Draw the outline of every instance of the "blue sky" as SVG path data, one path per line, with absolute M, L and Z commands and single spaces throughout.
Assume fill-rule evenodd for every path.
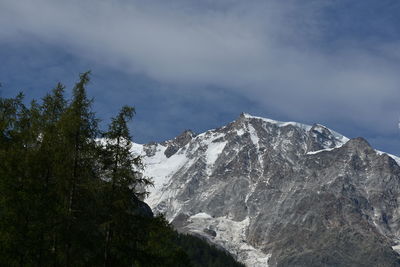
M 138 111 L 132 127 L 135 140 L 141 143 L 170 139 L 187 128 L 199 132 L 226 124 L 245 112 L 274 119 L 297 121 L 310 124 L 315 122 L 323 124 L 349 137 L 364 136 L 375 148 L 400 155 L 400 133 L 398 127 L 400 108 L 400 3 L 396 0 L 314 0 L 302 1 L 256 0 L 252 1 L 224 0 L 185 1 L 181 0 L 162 1 L 158 0 L 79 0 L 62 1 L 56 0 L 1 0 L 0 5 L 0 78 L 2 96 L 10 96 L 23 89 L 28 98 L 39 98 L 59 81 L 71 87 L 80 72 L 90 69 L 93 73 L 89 94 L 96 99 L 95 110 L 106 122 L 124 104 L 134 105 Z

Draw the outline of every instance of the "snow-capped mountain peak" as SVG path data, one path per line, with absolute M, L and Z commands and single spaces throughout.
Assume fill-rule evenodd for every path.
M 400 216 L 396 205 L 381 203 L 395 203 L 388 200 L 400 198 L 400 169 L 393 159 L 374 150 L 358 139 L 350 139 L 319 124 L 309 125 L 293 122 L 280 122 L 243 113 L 234 121 L 222 127 L 196 135 L 189 130 L 169 141 L 144 145 L 135 145 L 135 153 L 142 153 L 145 166 L 145 175 L 153 179 L 154 187 L 150 189 L 150 195 L 146 200 L 155 213 L 164 213 L 179 231 L 200 235 L 227 250 L 249 266 L 273 266 L 288 259 L 284 249 L 290 249 L 294 255 L 300 254 L 297 241 L 290 241 L 293 235 L 304 235 L 304 247 L 310 249 L 314 246 L 310 228 L 327 237 L 333 230 L 341 231 L 337 226 L 344 223 L 361 223 L 353 231 L 367 231 L 366 238 L 372 242 L 398 237 Z M 355 205 L 354 203 L 366 203 L 358 207 L 360 216 L 346 213 L 344 207 Z M 358 202 L 347 202 L 347 192 L 345 188 L 354 188 L 353 196 Z M 380 195 L 389 183 L 397 190 Z M 341 209 L 333 212 L 332 207 L 339 200 Z M 295 247 L 283 244 L 284 240 L 296 243 Z M 387 218 L 381 221 L 383 212 Z M 324 215 L 328 209 L 333 213 Z M 390 202 L 378 202 L 383 199 Z

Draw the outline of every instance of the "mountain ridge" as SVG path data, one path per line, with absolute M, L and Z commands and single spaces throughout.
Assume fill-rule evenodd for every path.
M 350 139 L 319 124 L 307 125 L 294 122 L 280 122 L 243 113 L 238 119 L 222 127 L 196 135 L 188 131 L 174 139 L 163 142 L 146 145 L 135 145 L 135 153 L 143 155 L 143 160 L 147 167 L 145 173 L 149 177 L 153 177 L 155 184 L 146 200 L 156 213 L 165 213 L 167 218 L 180 231 L 204 236 L 212 242 L 223 247 L 248 266 L 272 266 L 292 264 L 299 266 L 313 266 L 313 262 L 331 265 L 338 261 L 340 265 L 355 264 L 344 252 L 348 247 L 334 251 L 340 255 L 334 258 L 326 251 L 315 253 L 319 240 L 314 236 L 318 233 L 329 241 L 326 246 L 331 248 L 343 241 L 336 235 L 360 235 L 370 244 L 378 244 L 384 253 L 369 253 L 378 259 L 396 262 L 399 256 L 390 247 L 397 244 L 399 229 L 399 215 L 397 203 L 399 196 L 399 168 L 396 157 L 374 150 L 364 138 Z M 300 244 L 286 234 L 304 235 L 305 244 Z M 362 247 L 357 258 L 362 265 L 366 262 Z M 355 247 L 354 240 L 350 239 L 350 243 Z M 333 215 L 326 213 L 329 209 Z M 311 254 L 303 253 L 311 250 Z

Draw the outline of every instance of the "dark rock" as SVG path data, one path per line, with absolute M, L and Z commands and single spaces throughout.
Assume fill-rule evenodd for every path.
M 308 152 L 321 150 L 325 148 L 333 148 L 337 145 L 336 143 L 336 139 L 330 130 L 324 126 L 318 124 L 314 124 L 308 133 L 307 150 Z
M 204 231 L 203 232 L 207 234 L 208 235 L 213 236 L 211 237 L 216 237 L 217 235 L 217 234 L 214 230 L 206 228 L 202 230 Z
M 178 136 L 171 141 L 168 141 L 163 144 L 167 146 L 167 148 L 164 153 L 167 158 L 168 158 L 175 154 L 177 151 L 188 143 L 190 142 L 195 135 L 194 134 L 191 130 L 185 130 L 182 134 Z

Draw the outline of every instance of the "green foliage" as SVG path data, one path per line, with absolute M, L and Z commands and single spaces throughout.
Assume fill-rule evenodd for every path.
M 0 266 L 186 266 L 236 266 L 233 259 L 226 254 L 193 237 L 178 235 L 161 216 L 154 218 L 148 206 L 140 200 L 146 195 L 146 186 L 152 184 L 140 172 L 142 165 L 139 157 L 134 157 L 130 152 L 132 144 L 128 126 L 135 113 L 132 107 L 124 106 L 116 117 L 112 119 L 107 131 L 102 133 L 98 127 L 98 120 L 92 110 L 92 100 L 88 99 L 86 92 L 90 72 L 82 73 L 74 87 L 71 99 L 66 99 L 64 94 L 65 86 L 59 84 L 39 102 L 32 101 L 28 107 L 24 102 L 24 96 L 21 92 L 14 98 L 0 98 Z
M 206 242 L 201 239 L 191 235 L 180 234 L 176 236 L 175 242 L 179 247 L 183 248 L 190 259 L 193 267 L 199 267 L 203 266 L 214 267 L 243 267 L 245 266 L 235 261 L 230 254 Z

